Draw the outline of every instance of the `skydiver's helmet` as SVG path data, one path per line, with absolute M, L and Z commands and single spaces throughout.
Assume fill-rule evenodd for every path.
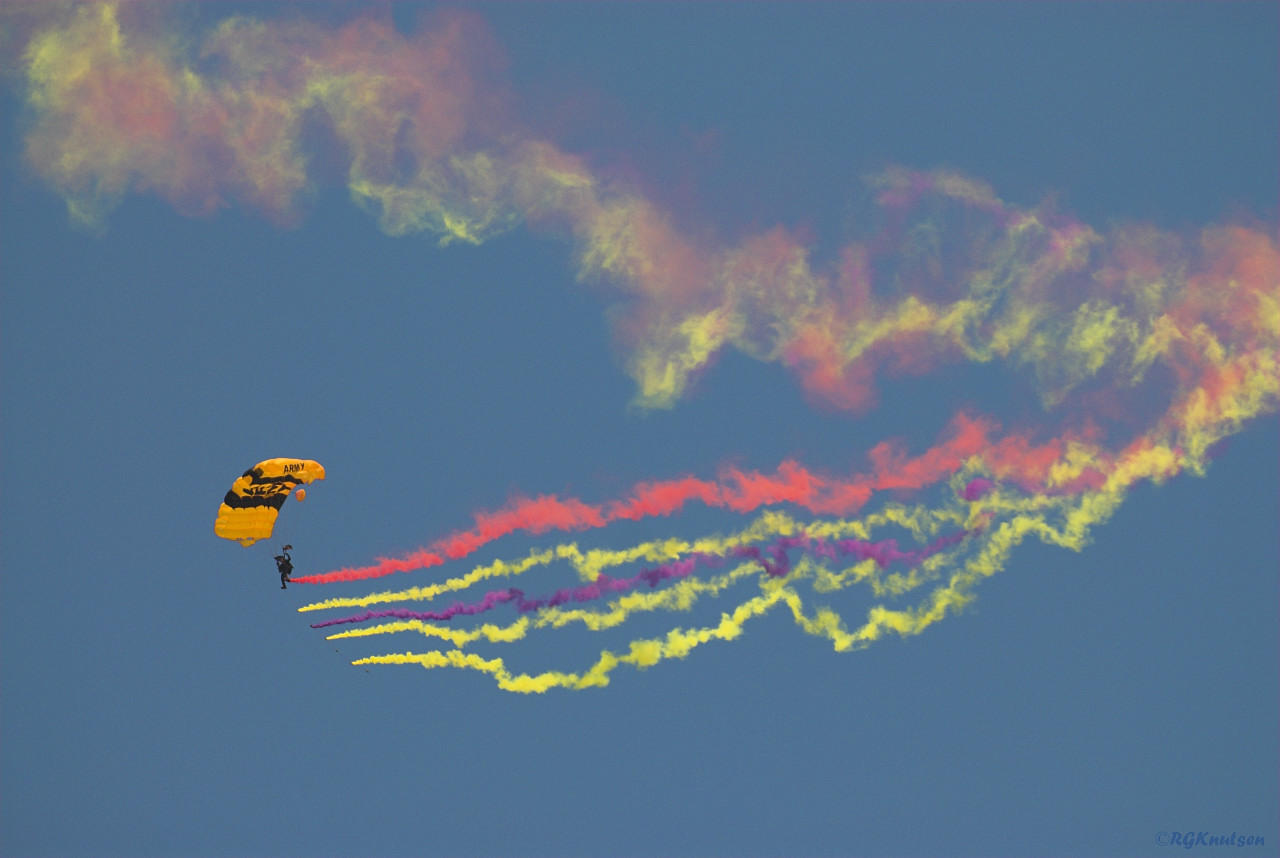
M 293 548 L 291 544 L 288 544 L 284 545 L 282 550 L 287 551 L 292 550 L 292 547 Z

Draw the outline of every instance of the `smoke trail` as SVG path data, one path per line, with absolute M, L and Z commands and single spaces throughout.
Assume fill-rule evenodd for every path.
M 859 519 L 802 523 L 780 511 L 766 511 L 741 531 L 726 537 L 710 536 L 691 541 L 669 538 L 644 542 L 626 549 L 594 549 L 584 552 L 573 542 L 532 553 L 523 560 L 515 562 L 499 560 L 473 569 L 465 575 L 430 585 L 352 597 L 336 597 L 302 606 L 300 612 L 341 608 L 367 607 L 376 604 L 403 601 L 429 601 L 444 593 L 465 590 L 482 581 L 503 577 L 513 577 L 556 560 L 568 561 L 584 582 L 594 581 L 607 569 L 638 561 L 659 563 L 671 561 L 690 554 L 719 555 L 754 542 L 806 532 L 817 539 L 845 539 L 849 537 L 869 541 L 875 529 L 889 525 L 904 528 L 919 541 L 927 541 L 942 527 L 973 527 L 973 514 L 958 508 L 942 507 L 935 509 L 888 504 L 883 509 Z
M 578 689 L 608 685 L 610 672 L 620 664 L 629 664 L 642 668 L 650 667 L 665 659 L 686 657 L 694 648 L 712 640 L 730 640 L 739 636 L 744 622 L 748 619 L 761 615 L 779 601 L 792 601 L 790 592 L 780 588 L 769 595 L 756 597 L 740 605 L 716 627 L 692 630 L 672 630 L 664 640 L 638 640 L 632 642 L 628 653 L 620 656 L 605 650 L 598 661 L 582 674 L 574 674 L 550 671 L 533 676 L 526 674 L 512 675 L 501 658 L 488 659 L 458 650 L 373 656 L 353 661 L 352 664 L 402 664 L 415 663 L 427 668 L 449 666 L 472 669 L 492 675 L 501 689 L 523 693 L 544 692 L 554 687 Z
M 600 528 L 612 522 L 673 514 L 693 499 L 709 507 L 744 513 L 769 505 L 787 503 L 821 514 L 847 515 L 860 509 L 878 491 L 919 489 L 948 478 L 959 471 L 972 456 L 986 454 L 993 474 L 1027 485 L 1050 490 L 1069 470 L 1078 484 L 1058 487 L 1063 491 L 1079 491 L 1099 479 L 1095 470 L 1076 472 L 1063 458 L 1074 441 L 1070 435 L 1035 446 L 1022 436 L 1010 435 L 994 442 L 988 439 L 996 424 L 961 414 L 956 416 L 940 441 L 919 456 L 907 458 L 894 443 L 884 442 L 870 449 L 871 472 L 843 479 L 817 474 L 789 460 L 771 474 L 728 468 L 717 483 L 691 477 L 637 484 L 626 497 L 604 504 L 588 504 L 575 498 L 565 500 L 552 496 L 517 500 L 498 512 L 477 514 L 475 528 L 452 534 L 404 557 L 384 559 L 371 565 L 294 578 L 297 583 L 324 583 L 357 581 L 435 566 L 467 555 L 489 542 L 518 531 L 539 534 L 551 530 L 582 530 Z
M 469 616 L 489 611 L 503 604 L 512 603 L 516 610 L 523 613 L 574 602 L 579 603 L 597 600 L 645 584 L 652 588 L 665 581 L 687 577 L 700 566 L 717 567 L 730 558 L 751 558 L 760 563 L 764 573 L 774 577 L 784 577 L 791 571 L 788 549 L 799 548 L 832 559 L 847 556 L 873 560 L 883 568 L 894 562 L 916 563 L 944 548 L 956 544 L 966 535 L 961 532 L 947 535 L 921 550 L 899 551 L 896 538 L 873 542 L 851 539 L 829 542 L 802 534 L 792 537 L 782 537 L 765 547 L 739 545 L 718 556 L 695 551 L 687 557 L 644 570 L 629 578 L 613 578 L 601 572 L 594 583 L 574 588 L 560 588 L 548 597 L 527 598 L 522 590 L 515 588 L 490 591 L 474 603 L 458 603 L 439 611 L 380 610 L 313 623 L 312 629 L 390 617 L 421 620 L 449 620 L 456 616 Z
M 409 620 L 352 629 L 329 635 L 329 639 L 362 637 L 410 631 L 447 640 L 460 648 L 479 640 L 508 643 L 521 640 L 533 629 L 558 629 L 577 622 L 595 633 L 618 627 L 638 612 L 687 611 L 703 596 L 717 597 L 745 581 L 760 580 L 760 567 L 755 563 L 743 563 L 728 572 L 707 578 L 686 578 L 663 590 L 632 593 L 612 602 L 605 608 L 549 608 L 533 616 L 532 625 L 527 617 L 505 627 L 486 624 L 477 629 L 466 630 L 414 620 Z M 877 573 L 879 566 L 870 558 L 844 570 L 833 571 L 802 556 L 791 572 L 791 583 L 811 576 L 815 592 L 829 593 L 857 584 L 867 584 L 878 597 L 899 597 L 938 577 L 939 571 L 954 561 L 941 549 L 904 575 L 894 574 L 882 579 Z

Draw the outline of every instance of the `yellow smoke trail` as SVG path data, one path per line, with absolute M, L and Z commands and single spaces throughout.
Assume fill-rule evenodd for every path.
M 601 631 L 619 626 L 637 612 L 689 611 L 703 595 L 716 596 L 745 580 L 758 579 L 763 590 L 775 585 L 778 580 L 764 575 L 755 561 L 739 565 L 730 571 L 704 579 L 694 578 L 683 579 L 660 591 L 631 593 L 608 602 L 604 609 L 551 607 L 539 611 L 532 619 L 525 617 L 504 627 L 488 624 L 476 629 L 464 630 L 419 620 L 395 621 L 329 634 L 328 639 L 363 637 L 411 631 L 446 640 L 460 648 L 480 639 L 495 643 L 519 641 L 530 631 L 543 628 L 561 628 L 572 623 L 580 623 L 590 631 Z M 812 576 L 815 591 L 830 593 L 857 583 L 866 583 L 877 597 L 900 596 L 937 577 L 952 560 L 950 553 L 941 552 L 928 558 L 909 572 L 883 575 L 875 560 L 868 558 L 840 571 L 833 571 L 807 557 L 798 560 L 785 580 L 793 583 Z
M 403 601 L 429 601 L 443 594 L 463 591 L 483 581 L 519 576 L 532 569 L 559 560 L 569 563 L 585 583 L 593 583 L 604 570 L 633 562 L 664 563 L 695 553 L 719 555 L 736 548 L 780 536 L 792 536 L 802 531 L 814 538 L 833 539 L 850 537 L 869 540 L 878 527 L 891 524 L 902 527 L 923 543 L 946 525 L 964 526 L 967 514 L 955 509 L 930 510 L 924 507 L 890 504 L 878 512 L 854 520 L 802 523 L 782 511 L 768 510 L 742 530 L 727 537 L 712 536 L 691 540 L 668 538 L 647 541 L 625 549 L 580 549 L 577 543 L 565 543 L 546 550 L 535 551 L 520 561 L 499 560 L 476 567 L 464 575 L 431 585 L 373 593 L 356 597 L 336 597 L 300 606 L 299 612 L 360 607 Z
M 443 639 L 460 648 L 481 639 L 493 643 L 506 643 L 523 639 L 529 630 L 532 621 L 527 617 L 522 617 L 514 622 L 504 626 L 487 623 L 475 628 L 464 629 L 416 620 L 408 620 L 377 624 L 372 626 L 355 628 L 326 636 L 329 640 L 363 637 L 411 631 L 415 631 L 425 636 Z
M 610 673 L 620 664 L 628 664 L 644 669 L 669 658 L 684 658 L 695 648 L 712 640 L 731 640 L 740 636 L 744 621 L 762 614 L 780 600 L 789 599 L 792 594 L 784 588 L 778 588 L 770 593 L 752 598 L 735 608 L 732 614 L 724 614 L 717 626 L 689 630 L 673 629 L 662 639 L 639 639 L 631 642 L 627 653 L 619 655 L 607 650 L 603 651 L 598 661 L 581 674 L 547 671 L 536 675 L 511 673 L 501 658 L 486 659 L 478 655 L 458 650 L 379 655 L 355 660 L 352 664 L 417 664 L 426 668 L 451 667 L 475 670 L 493 676 L 500 689 L 523 693 L 542 693 L 552 688 L 581 689 L 608 685 Z
M 547 671 L 537 674 L 515 674 L 508 670 L 502 658 L 487 658 L 460 650 L 396 653 L 372 656 L 352 661 L 354 665 L 375 664 L 416 664 L 425 668 L 451 667 L 478 671 L 492 676 L 502 690 L 524 693 L 541 693 L 553 688 L 580 689 L 608 685 L 610 673 L 620 665 L 631 665 L 643 670 L 669 658 L 684 658 L 699 646 L 715 640 L 732 640 L 740 636 L 747 621 L 763 615 L 779 603 L 785 603 L 800 626 L 810 633 L 830 637 L 838 650 L 851 648 L 844 640 L 850 637 L 833 611 L 821 610 L 811 619 L 804 614 L 802 598 L 782 579 L 761 580 L 761 593 L 748 599 L 722 615 L 717 625 L 691 629 L 673 628 L 662 639 L 646 638 L 632 641 L 624 655 L 605 650 L 594 664 L 581 673 Z M 620 624 L 633 610 L 649 610 L 670 606 L 658 603 L 687 600 L 671 598 L 665 593 L 635 594 L 653 598 L 619 600 L 613 610 L 606 612 L 578 611 L 566 612 L 576 619 L 586 619 L 588 627 L 594 630 Z M 717 582 L 690 580 L 679 582 L 688 595 L 699 590 L 712 591 L 745 574 L 760 572 L 753 564 L 745 564 Z M 871 609 L 874 622 L 894 625 L 893 614 L 882 609 Z M 805 559 L 796 566 L 796 575 L 802 578 L 813 564 Z M 519 636 L 502 638 L 504 642 L 521 638 L 529 626 L 521 626 Z M 547 624 L 559 626 L 568 621 L 567 617 Z M 874 561 L 864 561 L 858 567 L 875 566 Z M 437 630 L 417 629 L 434 635 Z
M 538 612 L 532 619 L 525 617 L 506 626 L 486 626 L 479 630 L 460 630 L 418 620 L 380 624 L 328 635 L 329 639 L 367 636 L 405 631 L 416 631 L 429 637 L 438 637 L 449 641 L 459 648 L 482 638 L 491 642 L 508 642 L 521 639 L 533 628 L 560 628 L 577 621 L 592 631 L 600 631 L 622 625 L 633 613 L 663 610 L 689 610 L 702 594 L 717 595 L 733 585 L 756 575 L 762 574 L 758 563 L 741 563 L 730 572 L 704 579 L 688 578 L 660 591 L 631 593 L 607 602 L 605 609 L 549 607 Z
M 466 574 L 433 584 L 409 588 L 403 590 L 379 592 L 360 597 L 336 597 L 308 604 L 297 608 L 301 612 L 348 607 L 361 607 L 382 603 L 409 600 L 427 601 L 441 594 L 464 590 L 480 582 L 490 579 L 520 575 L 532 568 L 551 563 L 562 548 L 532 552 L 522 560 L 512 562 L 500 560 L 476 567 Z
M 555 687 L 578 689 L 607 685 L 611 671 L 624 664 L 644 669 L 668 658 L 684 658 L 697 647 L 714 640 L 732 640 L 742 635 L 745 621 L 762 615 L 778 603 L 786 603 L 796 624 L 807 633 L 830 640 L 837 653 L 863 648 L 891 631 L 903 636 L 917 634 L 969 602 L 972 585 L 1001 568 L 1009 552 L 1029 533 L 1067 547 L 1079 547 L 1084 534 L 1067 535 L 1049 526 L 1040 517 L 1020 515 L 992 530 L 977 555 L 915 608 L 893 609 L 881 604 L 870 607 L 865 624 L 850 632 L 842 615 L 824 606 L 809 614 L 793 583 L 810 575 L 823 582 L 825 591 L 872 579 L 875 563 L 871 559 L 835 573 L 805 557 L 800 560 L 786 578 L 769 578 L 761 573 L 757 564 L 745 564 L 725 575 L 706 580 L 685 579 L 666 591 L 630 594 L 610 604 L 608 611 L 550 609 L 532 627 L 560 627 L 576 619 L 595 632 L 620 625 L 637 611 L 687 610 L 700 593 L 715 594 L 746 576 L 757 577 L 762 592 L 723 614 L 718 625 L 694 629 L 674 628 L 662 639 L 642 638 L 631 642 L 625 655 L 604 650 L 597 662 L 581 673 L 547 671 L 537 674 L 512 674 L 501 657 L 488 659 L 459 650 L 377 655 L 355 660 L 353 664 L 417 664 L 426 668 L 449 667 L 476 670 L 491 675 L 502 690 L 540 693 Z M 894 586 L 878 590 L 878 594 L 901 595 L 936 577 L 952 558 L 935 554 L 908 575 L 898 575 Z M 369 635 L 410 629 L 445 638 L 459 647 L 481 636 L 447 636 L 448 630 L 413 624 L 390 624 L 361 631 Z M 522 639 L 532 626 L 520 623 L 518 630 L 508 627 L 501 636 L 484 635 L 490 641 L 511 642 Z

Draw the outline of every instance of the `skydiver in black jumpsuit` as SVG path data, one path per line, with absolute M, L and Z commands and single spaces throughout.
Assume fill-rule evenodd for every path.
M 286 583 L 289 579 L 293 568 L 289 551 L 293 547 L 287 544 L 282 550 L 282 554 L 274 556 L 280 574 L 281 582 L 281 589 L 287 589 Z

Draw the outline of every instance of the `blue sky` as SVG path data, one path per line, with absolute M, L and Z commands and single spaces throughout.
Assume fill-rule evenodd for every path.
M 1160 831 L 1263 834 L 1270 855 L 1277 841 L 1279 462 L 1274 413 L 1231 438 L 1206 475 L 1138 487 L 1082 554 L 1025 542 L 969 609 L 918 635 L 843 655 L 776 614 L 753 623 L 745 637 L 642 672 L 620 669 L 607 689 L 515 696 L 473 673 L 349 665 L 353 658 L 392 647 L 324 640 L 295 609 L 316 597 L 370 592 L 372 584 L 279 590 L 270 557 L 277 542 L 292 541 L 301 574 L 414 550 L 523 492 L 609 499 L 641 479 L 712 474 L 724 462 L 768 470 L 788 456 L 828 469 L 857 469 L 870 446 L 890 436 L 931 443 L 954 408 L 953 388 L 998 405 L 1006 394 L 1000 374 L 973 366 L 882 385 L 880 408 L 857 417 L 813 407 L 783 368 L 725 353 L 674 409 L 640 412 L 609 332 L 609 289 L 577 283 L 567 245 L 520 227 L 475 247 L 386 235 L 335 186 L 320 191 L 297 228 L 281 229 L 246 207 L 188 219 L 149 195 L 128 196 L 98 234 L 71 225 L 63 201 L 22 163 L 22 83 L 10 79 L 0 140 L 0 691 L 0 853 L 17 856 L 326 855 L 1164 855 Z M 889 164 L 954 169 L 989 182 L 1005 201 L 1031 207 L 1046 196 L 1098 228 L 1129 219 L 1190 230 L 1243 212 L 1276 223 L 1279 83 L 1275 4 L 924 4 L 475 4 L 504 51 L 518 110 L 566 150 L 633 174 L 726 234 L 783 223 L 834 246 L 859 216 L 859 177 Z M 212 535 L 218 499 L 245 466 L 278 454 L 320 459 L 330 476 L 284 514 L 275 540 L 245 549 Z M 741 527 L 741 517 L 694 507 L 674 518 L 612 526 L 580 541 L 613 547 L 660 535 L 691 536 Z M 529 665 L 574 665 L 599 644 L 571 636 L 526 642 L 515 656 Z M 515 534 L 473 558 L 515 557 L 563 538 Z M 196 28 L 238 9 L 277 16 L 286 6 L 205 4 L 189 17 Z M 397 26 L 416 27 L 417 6 L 391 7 Z M 403 576 L 397 585 L 439 580 L 438 568 Z M 303 14 L 343 19 L 343 11 L 304 5 Z

